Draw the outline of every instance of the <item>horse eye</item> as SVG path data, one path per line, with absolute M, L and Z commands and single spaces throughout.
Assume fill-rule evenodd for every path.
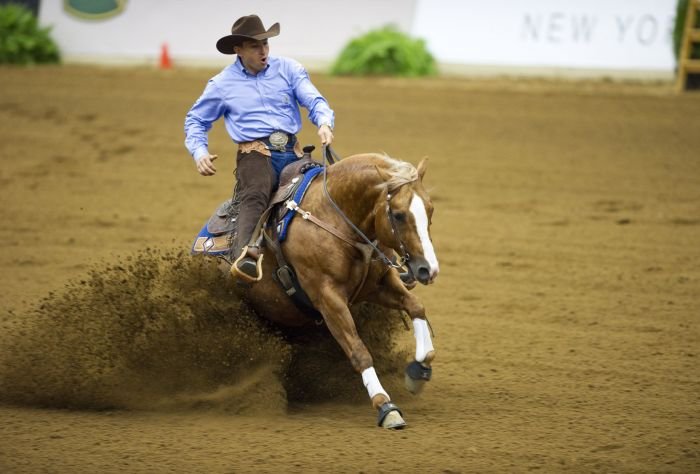
M 393 215 L 394 219 L 398 222 L 404 222 L 406 219 L 406 214 L 402 212 L 396 212 L 398 213 L 393 213 Z

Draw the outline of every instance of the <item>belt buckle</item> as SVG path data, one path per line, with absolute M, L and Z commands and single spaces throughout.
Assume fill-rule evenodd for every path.
M 272 149 L 282 152 L 285 152 L 285 147 L 289 140 L 288 136 L 286 133 L 279 131 L 274 131 L 269 137 L 269 141 Z

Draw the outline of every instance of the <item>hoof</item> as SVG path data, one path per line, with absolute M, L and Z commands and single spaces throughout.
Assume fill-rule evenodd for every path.
M 406 389 L 411 393 L 415 395 L 419 394 L 423 390 L 425 383 L 431 379 L 432 373 L 432 369 L 416 361 L 413 361 L 406 367 L 404 380 Z
M 415 380 L 411 378 L 408 374 L 405 374 L 405 380 L 404 378 L 405 387 L 411 394 L 415 395 L 419 395 L 423 390 L 425 386 L 426 382 L 425 380 Z
M 395 429 L 393 430 L 403 429 L 406 425 L 406 423 L 398 406 L 390 402 L 386 402 L 379 408 L 378 419 L 378 426 L 388 429 Z
M 388 413 L 381 425 L 383 428 L 397 430 L 402 429 L 406 427 L 406 423 L 398 411 L 393 411 Z

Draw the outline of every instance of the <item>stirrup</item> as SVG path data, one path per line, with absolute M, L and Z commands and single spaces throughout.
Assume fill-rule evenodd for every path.
M 248 255 L 248 246 L 245 246 L 240 255 L 234 262 L 231 267 L 230 272 L 233 277 L 249 283 L 253 283 L 261 280 L 263 273 L 262 268 L 263 254 L 261 254 L 257 260 Z

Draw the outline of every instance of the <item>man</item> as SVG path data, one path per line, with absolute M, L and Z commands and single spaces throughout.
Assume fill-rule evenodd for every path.
M 279 174 L 283 167 L 302 156 L 301 149 L 295 135 L 302 127 L 299 104 L 308 109 L 310 121 L 318 127 L 318 134 L 322 144 L 330 144 L 333 139 L 334 113 L 325 99 L 311 82 L 303 66 L 290 58 L 269 56 L 268 38 L 279 35 L 280 25 L 276 23 L 266 30 L 257 14 L 240 17 L 233 25 L 230 34 L 219 39 L 215 47 L 223 54 L 237 54 L 237 59 L 209 81 L 203 93 L 188 112 L 185 121 L 185 145 L 192 155 L 199 173 L 204 176 L 214 175 L 216 171 L 213 161 L 218 157 L 209 153 L 207 134 L 213 123 L 223 116 L 226 128 L 233 141 L 239 145 L 236 162 L 240 209 L 237 221 L 237 233 L 233 243 L 234 262 L 231 272 L 245 281 L 253 282 L 260 278 L 260 252 L 255 242 L 250 241 L 255 227 L 278 183 Z

